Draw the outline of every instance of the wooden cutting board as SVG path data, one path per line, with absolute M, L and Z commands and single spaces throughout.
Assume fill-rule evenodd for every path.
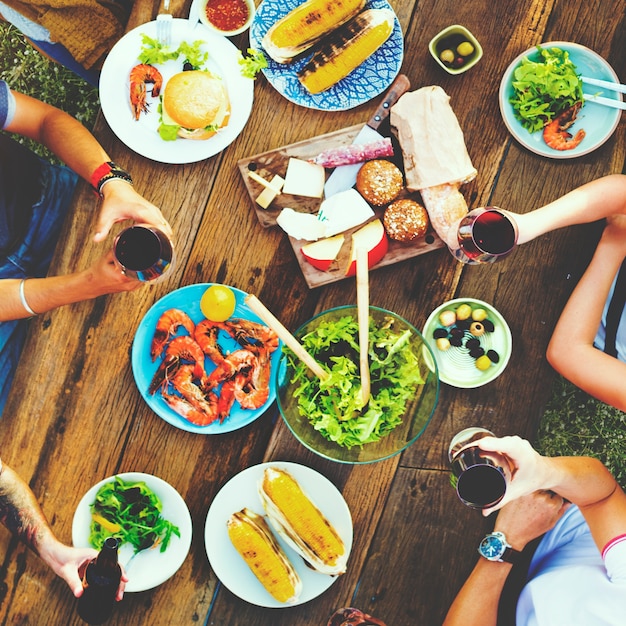
M 265 187 L 248 176 L 248 172 L 253 171 L 269 181 L 276 174 L 285 177 L 288 162 L 290 157 L 306 160 L 314 157 L 325 150 L 351 144 L 363 126 L 359 124 L 238 160 L 238 166 L 260 224 L 267 228 L 277 226 L 276 219 L 284 207 L 307 213 L 317 213 L 323 199 L 311 198 L 281 193 L 265 210 L 255 200 Z M 328 271 L 320 271 L 307 262 L 301 252 L 301 248 L 309 242 L 289 237 L 290 242 L 309 288 L 317 287 L 344 279 L 350 255 L 351 233 L 364 225 L 345 231 L 345 242 L 338 256 Z M 404 243 L 390 239 L 388 253 L 371 271 L 381 267 L 391 265 L 429 252 L 446 246 L 430 227 L 425 236 L 409 243 Z M 394 142 L 396 156 L 392 159 L 402 170 L 402 160 L 398 145 Z M 410 197 L 422 202 L 418 193 L 408 193 L 405 189 L 399 197 Z M 382 219 L 384 208 L 373 207 L 375 214 Z M 384 136 L 391 136 L 388 130 L 379 127 L 378 131 Z M 333 170 L 327 169 L 327 178 Z

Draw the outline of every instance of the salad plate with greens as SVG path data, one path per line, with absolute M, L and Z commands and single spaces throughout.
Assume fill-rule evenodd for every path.
M 502 78 L 499 91 L 499 106 L 505 125 L 518 142 L 535 154 L 555 159 L 575 158 L 592 152 L 605 143 L 615 131 L 620 120 L 621 111 L 583 99 L 582 76 L 620 83 L 616 73 L 606 60 L 593 51 L 579 44 L 566 42 L 550 42 L 541 44 L 522 53 L 509 65 Z M 543 135 L 543 126 L 582 100 L 582 104 L 572 125 L 568 130 L 573 136 L 581 129 L 585 131 L 585 136 L 574 148 L 565 150 L 554 149 L 547 144 Z M 618 100 L 619 93 L 606 91 L 600 94 L 601 89 L 585 86 L 585 92 Z
M 156 39 L 156 21 L 143 24 L 125 34 L 113 47 L 103 65 L 100 78 L 99 91 L 102 110 L 108 124 L 119 139 L 138 154 L 159 162 L 176 164 L 191 163 L 206 159 L 224 150 L 243 130 L 251 112 L 253 101 L 254 71 L 250 72 L 249 54 L 244 54 L 227 38 L 214 33 L 200 23 L 193 25 L 186 19 L 173 19 L 171 44 L 163 47 Z M 209 139 L 201 140 L 176 138 L 176 132 L 169 138 L 158 132 L 163 123 L 160 99 L 169 79 L 174 75 L 187 69 L 198 69 L 208 71 L 223 81 L 231 107 L 229 122 Z M 148 108 L 136 119 L 130 102 L 131 71 L 140 64 L 145 64 L 157 70 L 162 80 L 161 92 L 151 96 L 153 82 L 146 82 Z M 141 74 L 149 81 L 157 74 L 152 70 Z
M 385 459 L 399 453 L 417 440 L 428 424 L 438 402 L 439 382 L 437 366 L 430 347 L 416 328 L 395 313 L 373 306 L 369 306 L 369 365 L 371 384 L 371 396 L 366 406 L 361 405 L 357 311 L 356 306 L 342 306 L 320 313 L 296 331 L 295 335 L 304 347 L 330 375 L 322 382 L 288 348 L 284 348 L 276 373 L 277 401 L 282 417 L 296 438 L 309 449 L 328 459 L 346 463 L 367 463 Z
M 148 474 L 134 472 L 120 474 L 106 478 L 95 485 L 85 494 L 78 505 L 73 519 L 72 530 L 73 545 L 77 547 L 91 547 L 99 550 L 107 537 L 114 536 L 120 540 L 119 561 L 127 570 L 129 581 L 126 587 L 126 592 L 139 592 L 158 586 L 168 579 L 180 568 L 190 550 L 192 531 L 192 520 L 185 501 L 172 486 L 158 477 Z

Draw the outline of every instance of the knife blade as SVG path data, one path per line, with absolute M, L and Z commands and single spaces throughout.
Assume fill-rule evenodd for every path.
M 352 143 L 357 144 L 367 144 L 378 140 L 383 137 L 377 130 L 389 114 L 390 109 L 397 101 L 410 87 L 410 82 L 406 75 L 400 73 L 392 83 L 380 104 L 372 116 L 359 132 Z M 324 187 L 324 196 L 328 197 L 345 190 L 352 188 L 356 182 L 356 175 L 362 164 L 356 164 L 344 165 L 336 167 L 327 180 Z

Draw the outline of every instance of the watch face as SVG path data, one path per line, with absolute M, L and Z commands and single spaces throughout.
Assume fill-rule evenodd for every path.
M 479 546 L 479 551 L 481 555 L 490 560 L 496 560 L 500 559 L 506 548 L 504 541 L 496 535 L 492 534 L 486 536 L 481 542 Z

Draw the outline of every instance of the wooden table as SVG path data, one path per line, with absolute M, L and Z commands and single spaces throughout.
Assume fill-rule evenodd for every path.
M 346 466 L 323 460 L 299 445 L 282 422 L 274 405 L 252 425 L 223 436 L 202 436 L 175 429 L 150 411 L 134 385 L 129 355 L 136 326 L 152 304 L 174 288 L 199 282 L 222 282 L 256 294 L 289 328 L 295 328 L 319 310 L 356 301 L 354 280 L 346 280 L 312 290 L 307 287 L 285 234 L 259 225 L 237 167 L 238 159 L 368 120 L 378 99 L 349 111 L 332 114 L 299 107 L 283 99 L 261 76 L 256 82 L 253 112 L 242 134 L 225 150 L 211 159 L 188 165 L 161 165 L 130 152 L 100 119 L 95 132 L 114 158 L 133 172 L 138 190 L 162 208 L 177 234 L 178 264 L 167 281 L 134 292 L 77 304 L 34 319 L 12 394 L 0 424 L 3 458 L 30 483 L 60 539 L 71 541 L 71 519 L 79 499 L 95 482 L 121 471 L 154 473 L 174 486 L 186 500 L 194 522 L 191 551 L 180 570 L 159 588 L 126 596 L 109 623 L 126 625 L 221 624 L 322 626 L 335 608 L 355 605 L 395 626 L 438 625 L 476 558 L 475 545 L 492 522 L 460 504 L 449 484 L 446 450 L 451 437 L 465 426 L 480 425 L 499 433 L 533 437 L 554 377 L 544 352 L 560 310 L 589 259 L 600 231 L 596 224 L 557 231 L 521 247 L 506 260 L 491 266 L 462 266 L 444 248 L 371 273 L 371 303 L 396 311 L 420 328 L 433 308 L 453 297 L 475 297 L 492 303 L 507 319 L 513 335 L 513 354 L 505 373 L 493 382 L 478 389 L 458 389 L 442 384 L 439 404 L 425 434 L 401 456 L 367 466 Z M 492 203 L 520 213 L 535 208 L 594 178 L 624 170 L 626 131 L 623 121 L 607 144 L 584 158 L 560 161 L 541 158 L 520 147 L 502 124 L 496 96 L 501 75 L 515 56 L 541 41 L 576 41 L 605 57 L 623 80 L 626 76 L 623 0 L 573 6 L 567 0 L 515 1 L 391 0 L 406 36 L 404 70 L 414 87 L 438 83 L 449 94 L 479 176 L 463 190 L 471 208 Z M 326 475 L 343 493 L 354 519 L 354 542 L 348 572 L 320 597 L 300 607 L 272 610 L 247 604 L 218 583 L 206 557 L 203 534 L 208 507 L 223 484 L 246 467 L 272 458 L 303 463 Z M 3 553 L 0 621 L 10 624 L 79 624 L 70 590 L 30 552 L 1 529 Z M 85 267 L 107 247 L 90 244 L 97 205 L 86 184 L 81 184 L 57 251 L 53 273 Z M 427 43 L 435 33 L 451 23 L 465 24 L 483 44 L 484 56 L 478 66 L 458 77 L 446 75 L 429 56 Z M 158 2 L 137 4 L 130 27 L 153 18 Z M 172 2 L 176 14 L 186 16 L 190 2 Z M 247 34 L 234 42 L 246 47 Z

